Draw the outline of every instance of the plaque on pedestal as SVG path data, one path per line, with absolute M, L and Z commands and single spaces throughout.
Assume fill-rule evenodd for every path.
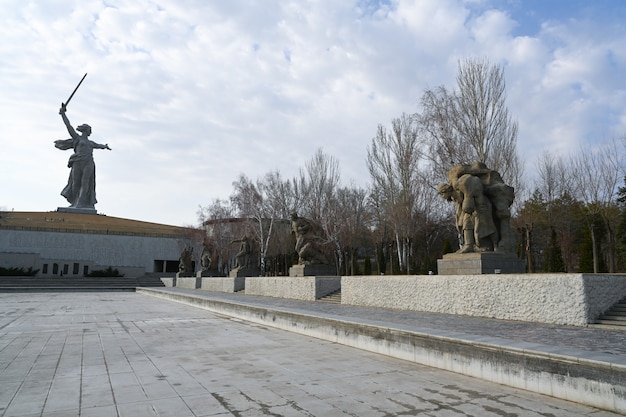
M 465 275 L 488 274 L 497 274 L 526 273 L 526 264 L 524 260 L 520 260 L 514 255 L 495 252 L 474 252 L 461 254 L 455 253 L 447 254 L 443 255 L 443 259 L 437 260 L 438 272 L 439 275 Z
M 331 265 L 325 264 L 314 264 L 300 265 L 301 264 L 290 267 L 289 272 L 289 277 L 319 276 L 335 276 L 337 275 L 335 267 Z

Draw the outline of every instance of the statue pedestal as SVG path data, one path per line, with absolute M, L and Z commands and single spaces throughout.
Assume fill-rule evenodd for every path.
M 506 253 L 492 252 L 476 252 L 460 254 L 455 253 L 443 255 L 443 259 L 437 260 L 438 272 L 439 275 L 467 275 L 490 274 L 499 274 L 526 273 L 526 264 L 524 260 L 520 260 L 514 255 Z
M 330 265 L 324 264 L 309 264 L 305 265 L 295 265 L 289 268 L 289 277 L 321 276 L 336 276 L 336 271 L 335 267 Z
M 84 208 L 64 207 L 57 207 L 57 212 L 67 213 L 82 214 L 97 214 L 97 212 L 95 208 Z
M 312 276 L 298 277 L 274 276 L 272 277 L 249 277 L 245 279 L 245 291 L 247 295 L 254 295 L 314 301 L 340 289 L 341 289 L 341 277 L 337 276 Z
M 245 267 L 243 268 L 236 268 L 230 271 L 229 276 L 229 277 L 233 278 L 240 277 L 258 277 L 260 274 L 260 270 L 257 268 Z
M 221 275 L 217 269 L 208 269 L 210 270 L 197 271 L 196 273 L 196 277 L 200 278 L 205 277 L 223 277 L 223 273 Z
M 245 285 L 246 281 L 251 278 L 241 277 L 223 277 L 214 276 L 210 277 L 206 277 L 200 278 L 201 282 L 199 289 L 208 291 L 221 292 L 234 293 L 245 289 Z

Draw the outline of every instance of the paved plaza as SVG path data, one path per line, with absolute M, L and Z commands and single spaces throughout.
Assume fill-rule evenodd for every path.
M 604 417 L 618 414 L 503 386 L 328 342 L 223 316 L 204 310 L 131 292 L 51 292 L 47 293 L 0 293 L 0 416 L 24 417 L 37 416 L 112 416 L 174 416 L 473 416 L 480 417 L 585 416 Z

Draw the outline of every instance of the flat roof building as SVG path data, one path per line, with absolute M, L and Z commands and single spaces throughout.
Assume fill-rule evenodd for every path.
M 173 226 L 95 214 L 85 214 L 55 211 L 56 212 L 0 212 L 0 267 L 38 270 L 37 276 L 43 277 L 68 276 L 83 276 L 95 270 L 102 270 L 111 267 L 128 277 L 139 276 L 149 273 L 174 273 L 178 271 L 180 254 L 187 247 L 199 248 L 193 251 L 196 256 L 200 254 L 204 231 L 198 229 Z

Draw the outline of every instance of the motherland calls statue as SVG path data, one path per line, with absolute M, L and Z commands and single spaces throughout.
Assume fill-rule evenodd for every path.
M 95 164 L 93 158 L 93 149 L 105 149 L 112 150 L 107 144 L 103 145 L 92 141 L 88 138 L 91 134 L 91 128 L 88 124 L 83 124 L 74 129 L 71 125 L 66 115 L 67 107 L 71 99 L 87 74 L 85 74 L 74 91 L 65 103 L 62 103 L 59 113 L 71 137 L 70 139 L 54 141 L 55 147 L 62 150 L 74 149 L 74 153 L 69 157 L 68 166 L 71 170 L 67 184 L 61 193 L 68 201 L 71 205 L 71 208 L 95 210 L 95 204 L 97 203 L 95 191 Z
M 514 240 L 510 228 L 510 207 L 514 199 L 514 189 L 504 183 L 499 173 L 486 167 L 484 163 L 476 162 L 470 165 L 465 164 L 453 166 L 448 173 L 448 183 L 440 185 L 438 189 L 440 195 L 447 200 L 456 203 L 456 227 L 462 237 L 462 246 L 456 253 L 490 252 L 514 253 Z

